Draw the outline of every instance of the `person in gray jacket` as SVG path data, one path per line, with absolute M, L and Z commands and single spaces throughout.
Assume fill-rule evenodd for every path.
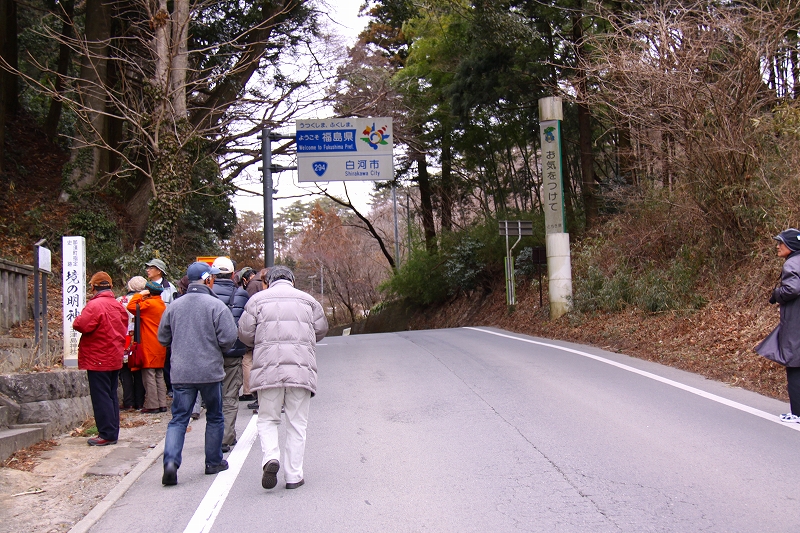
M 215 474 L 228 468 L 228 463 L 223 459 L 222 446 L 224 423 L 222 408 L 223 354 L 235 344 L 237 337 L 236 323 L 229 309 L 213 292 L 214 279 L 213 274 L 220 272 L 201 261 L 188 266 L 187 275 L 190 283 L 186 293 L 168 306 L 161 319 L 158 332 L 158 340 L 163 346 L 172 345 L 172 367 L 173 389 L 172 418 L 168 424 L 163 455 L 164 471 L 161 484 L 174 486 L 177 482 L 177 471 L 181 464 L 183 444 L 190 415 L 198 393 L 202 396 L 207 409 L 205 439 L 205 474 Z
M 317 382 L 316 345 L 327 333 L 328 325 L 322 306 L 312 297 L 294 287 L 294 275 L 289 268 L 279 265 L 270 269 L 267 279 L 268 288 L 251 296 L 239 321 L 239 339 L 247 345 L 253 347 L 253 364 L 250 376 L 250 388 L 258 393 L 259 407 L 257 425 L 262 451 L 262 488 L 269 489 L 276 487 L 281 455 L 279 445 L 278 430 L 281 420 L 281 409 L 285 406 L 286 424 L 286 440 L 283 452 L 286 488 L 293 489 L 304 485 L 303 463 L 310 399 L 315 395 Z
M 800 230 L 790 228 L 773 237 L 777 242 L 777 256 L 786 259 L 783 265 L 779 284 L 773 289 L 769 302 L 773 304 L 777 303 L 780 308 L 780 320 L 778 326 L 754 349 L 757 353 L 786 367 L 788 392 L 791 412 L 780 415 L 782 421 L 790 423 L 800 423 Z

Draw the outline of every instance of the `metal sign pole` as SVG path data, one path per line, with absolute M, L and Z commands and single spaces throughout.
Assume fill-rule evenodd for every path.
M 399 271 L 401 265 L 400 260 L 399 236 L 398 219 L 397 197 L 396 192 L 396 182 L 393 182 L 392 187 L 393 212 L 394 214 L 394 225 L 395 247 L 395 262 L 397 266 L 397 270 Z
M 274 232 L 273 201 L 272 164 L 271 140 L 270 138 L 271 132 L 269 128 L 264 128 L 261 135 L 262 147 L 262 165 L 263 187 L 264 209 L 264 265 L 267 269 L 274 265 Z
M 40 303 L 39 298 L 40 294 L 39 283 L 39 246 L 37 243 L 34 247 L 33 275 L 34 291 L 34 302 L 33 306 L 34 322 L 34 341 L 37 351 L 39 350 L 40 330 Z

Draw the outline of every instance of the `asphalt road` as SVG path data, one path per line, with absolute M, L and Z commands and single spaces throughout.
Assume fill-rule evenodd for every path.
M 314 532 L 697 532 L 800 532 L 800 506 L 797 502 L 800 471 L 800 424 L 784 425 L 774 416 L 789 409 L 787 404 L 666 367 L 584 346 L 529 337 L 484 327 L 327 338 L 318 348 L 319 381 L 310 416 L 303 488 L 286 491 L 281 471 L 276 489 L 261 489 L 260 450 L 251 413 L 242 402 L 238 422 L 240 442 L 228 457 L 232 469 L 213 477 L 203 474 L 203 418 L 188 433 L 177 487 L 162 487 L 160 457 L 89 530 L 97 533 L 207 531 L 219 533 Z

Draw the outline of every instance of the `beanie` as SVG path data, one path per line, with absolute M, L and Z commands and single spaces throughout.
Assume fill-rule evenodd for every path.
M 139 292 L 144 290 L 147 281 L 144 277 L 140 276 L 133 276 L 129 281 L 127 285 L 129 291 L 134 292 Z

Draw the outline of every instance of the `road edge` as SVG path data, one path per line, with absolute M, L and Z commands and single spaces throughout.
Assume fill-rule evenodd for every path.
M 68 533 L 87 533 L 92 526 L 100 520 L 103 516 L 127 491 L 150 466 L 155 462 L 157 458 L 163 454 L 165 439 L 162 439 L 133 470 L 132 470 L 82 519 L 71 528 Z

